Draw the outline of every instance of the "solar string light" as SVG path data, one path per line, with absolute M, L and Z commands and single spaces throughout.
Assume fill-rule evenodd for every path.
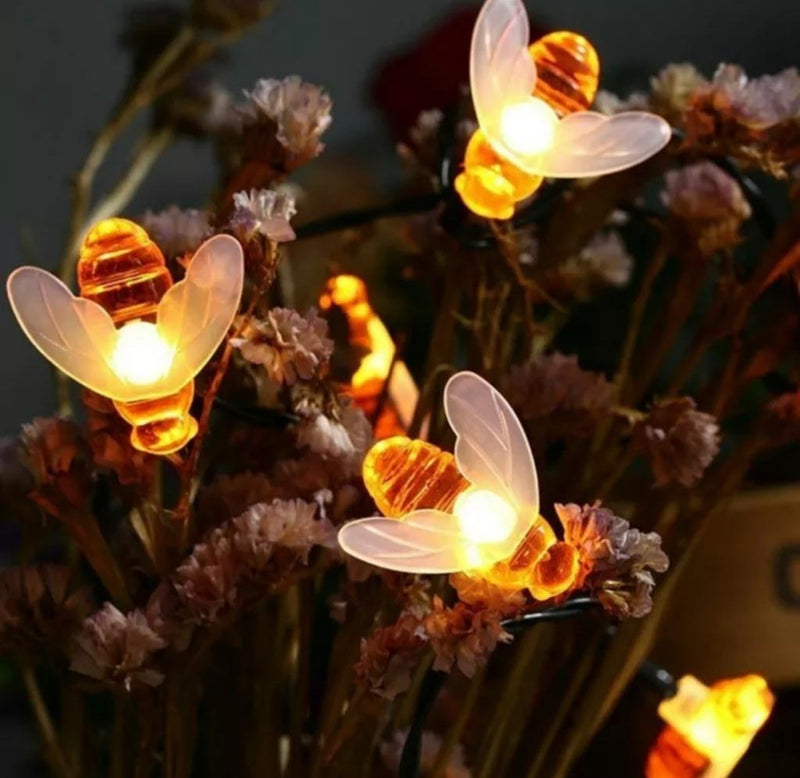
M 667 725 L 658 737 L 648 755 L 645 772 L 646 778 L 726 778 L 745 754 L 753 738 L 767 720 L 774 705 L 774 698 L 764 678 L 757 675 L 721 680 L 708 687 L 693 676 L 687 675 L 678 681 L 676 694 L 659 705 L 658 712 Z
M 363 465 L 364 484 L 385 517 L 365 518 L 348 523 L 339 530 L 339 543 L 348 554 L 388 570 L 430 574 L 480 570 L 483 577 L 506 588 L 527 588 L 535 599 L 545 600 L 567 591 L 576 580 L 580 563 L 577 548 L 558 540 L 548 522 L 540 516 L 537 472 L 530 446 L 518 418 L 502 395 L 481 377 L 468 371 L 452 375 L 444 389 L 444 407 L 450 425 L 456 435 L 454 456 L 424 441 L 394 437 L 378 443 L 368 452 Z
M 481 217 L 506 220 L 513 216 L 516 204 L 530 197 L 541 185 L 544 178 L 580 178 L 608 174 L 639 164 L 662 149 L 671 138 L 671 129 L 665 119 L 644 111 L 625 112 L 610 117 L 586 110 L 594 99 L 599 77 L 599 60 L 593 46 L 582 36 L 569 32 L 555 32 L 530 46 L 528 17 L 521 0 L 486 0 L 474 27 L 470 58 L 470 81 L 472 96 L 479 126 L 467 145 L 463 171 L 455 178 L 455 188 L 468 208 Z
M 371 418 L 375 418 L 375 436 L 380 439 L 406 431 L 411 424 L 419 395 L 416 384 L 404 362 L 397 358 L 397 348 L 387 328 L 370 303 L 364 281 L 356 276 L 342 273 L 329 279 L 319 301 L 322 311 L 328 313 L 337 308 L 341 310 L 347 322 L 350 345 L 363 353 L 355 372 L 350 376 L 349 389 L 355 402 Z
M 194 395 L 194 378 L 213 355 L 227 333 L 238 308 L 242 292 L 244 272 L 243 252 L 237 239 L 221 234 L 206 241 L 195 253 L 181 282 L 174 284 L 162 254 L 141 227 L 123 218 L 110 218 L 95 225 L 84 238 L 78 265 L 79 297 L 74 296 L 65 284 L 49 273 L 37 267 L 18 267 L 7 280 L 8 295 L 18 322 L 35 347 L 59 369 L 90 390 L 113 400 L 117 412 L 132 426 L 130 442 L 136 449 L 158 455 L 170 455 L 192 440 L 199 426 L 189 412 Z

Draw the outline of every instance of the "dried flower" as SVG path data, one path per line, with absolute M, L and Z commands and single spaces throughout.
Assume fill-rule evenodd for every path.
M 433 732 L 427 730 L 422 732 L 419 771 L 420 778 L 434 778 L 432 772 L 443 744 L 441 738 Z M 407 731 L 394 731 L 390 740 L 383 741 L 380 746 L 381 756 L 387 768 L 397 775 L 403 750 L 408 733 Z M 448 763 L 436 775 L 442 778 L 471 778 L 471 773 L 465 764 L 464 750 L 462 744 L 458 743 L 451 748 Z
M 427 638 L 418 618 L 408 612 L 403 612 L 394 624 L 374 630 L 370 636 L 361 641 L 360 657 L 353 669 L 354 675 L 358 683 L 369 688 L 373 693 L 390 700 L 409 688 L 412 673 L 417 667 L 420 655 L 427 645 Z
M 740 186 L 731 176 L 710 161 L 703 161 L 666 173 L 666 188 L 662 195 L 662 200 L 685 234 L 687 244 L 701 256 L 710 256 L 715 252 L 734 247 L 739 241 L 739 231 L 742 223 L 751 216 L 751 208 Z
M 157 686 L 163 681 L 163 674 L 147 665 L 152 661 L 154 653 L 166 647 L 166 641 L 155 632 L 142 611 L 135 610 L 125 615 L 110 603 L 106 603 L 102 609 L 85 620 L 80 631 L 75 635 L 70 669 L 96 679 L 122 683 L 129 691 L 135 681 L 150 686 Z
M 229 526 L 225 525 L 212 531 L 205 540 L 195 545 L 190 555 L 177 569 L 173 577 L 173 585 L 191 620 L 195 623 L 210 623 L 216 621 L 222 611 L 232 606 L 237 602 L 238 590 L 237 586 L 242 575 L 239 558 L 235 552 Z
M 434 651 L 435 658 L 433 666 L 435 670 L 450 671 L 455 664 L 465 676 L 472 677 L 480 666 L 484 665 L 495 648 L 498 642 L 510 642 L 513 637 L 500 626 L 500 613 L 482 609 L 474 610 L 460 602 L 451 608 L 445 606 L 439 597 L 434 597 L 432 611 L 424 620 L 424 627 Z
M 581 370 L 576 357 L 554 353 L 535 358 L 524 364 L 513 367 L 502 383 L 502 392 L 520 416 L 526 422 L 546 423 L 556 436 L 583 438 L 591 434 L 598 420 L 611 411 L 614 398 L 614 387 L 602 374 Z
M 69 587 L 70 571 L 65 565 L 45 564 L 14 567 L 0 571 L 0 649 L 28 656 L 45 651 L 57 650 L 63 647 L 89 612 L 90 606 L 88 594 L 85 589 L 74 590 Z
M 578 255 L 569 259 L 559 267 L 559 274 L 577 298 L 588 298 L 597 287 L 608 286 L 623 287 L 629 282 L 633 266 L 633 260 L 619 234 L 614 231 L 600 231 L 583 247 Z
M 643 110 L 649 110 L 649 98 L 645 93 L 639 92 L 631 92 L 628 97 L 623 99 L 609 91 L 605 90 L 599 90 L 595 97 L 594 106 L 594 110 L 606 115 L 612 115 L 628 111 Z
M 761 422 L 764 438 L 770 446 L 782 446 L 800 440 L 800 390 L 785 393 L 771 399 L 766 405 L 764 409 Z
M 278 496 L 280 491 L 265 474 L 248 471 L 231 476 L 221 475 L 200 491 L 194 516 L 201 528 L 211 528 L 245 512 L 249 507 L 257 503 L 270 502 Z
M 191 621 L 196 624 L 213 623 L 228 609 L 261 595 L 270 588 L 279 584 L 297 564 L 306 564 L 311 547 L 315 544 L 335 549 L 335 532 L 327 519 L 314 519 L 318 505 L 300 500 L 277 500 L 253 505 L 241 515 L 215 529 L 194 547 L 191 554 L 177 569 L 172 579 L 172 584 Z M 264 575 L 268 567 L 270 574 Z
M 291 500 L 275 500 L 270 503 L 262 503 L 251 506 L 245 513 L 233 520 L 233 543 L 240 558 L 250 571 L 259 571 L 271 560 L 274 545 L 279 545 L 292 550 L 303 565 L 307 563 L 309 553 L 314 545 L 337 548 L 335 528 L 325 519 L 316 520 L 317 505 L 299 499 Z
M 526 597 L 522 590 L 507 589 L 497 585 L 485 578 L 478 576 L 472 576 L 465 573 L 456 573 L 449 576 L 450 585 L 456 590 L 460 601 L 475 608 L 494 611 L 505 617 L 518 613 L 523 609 L 526 603 Z
M 94 464 L 99 468 L 110 470 L 115 474 L 120 484 L 145 487 L 152 482 L 155 476 L 156 458 L 134 448 L 130 442 L 130 428 L 116 411 L 111 400 L 85 389 L 82 395 L 83 403 L 87 411 L 87 440 Z
M 313 308 L 304 316 L 293 310 L 285 308 L 272 308 L 264 321 L 251 317 L 246 323 L 239 337 L 231 339 L 232 345 L 239 350 L 244 358 L 250 362 L 263 365 L 270 379 L 276 382 L 291 385 L 300 380 L 310 380 L 329 359 L 333 349 L 333 343 L 327 336 L 327 325 Z
M 658 486 L 677 481 L 688 488 L 698 482 L 706 469 L 719 451 L 720 442 L 719 427 L 716 420 L 712 415 L 696 410 L 696 404 L 691 397 L 683 397 L 656 402 L 646 417 L 635 424 L 633 431 L 634 446 L 648 457 Z
M 661 549 L 661 538 L 656 532 L 644 533 L 630 527 L 629 523 L 609 510 L 602 508 L 599 502 L 592 505 L 556 504 L 555 508 L 564 529 L 564 540 L 578 549 L 581 561 L 581 571 L 576 585 L 589 588 L 608 611 L 619 617 L 642 617 L 652 609 L 651 593 L 655 583 L 651 571 L 665 572 L 670 561 Z
M 156 121 L 169 125 L 174 129 L 193 138 L 214 137 L 240 133 L 241 127 L 241 115 L 230 92 L 202 71 L 194 71 L 177 87 L 169 92 L 156 103 Z
M 257 234 L 261 234 L 271 241 L 278 243 L 294 240 L 295 234 L 288 220 L 297 213 L 294 198 L 286 188 L 253 190 L 249 192 L 238 192 L 233 195 L 234 211 L 230 219 L 230 227 L 241 242 L 246 244 Z
M 341 397 L 339 407 L 335 410 L 338 421 L 321 413 L 313 414 L 303 419 L 298 427 L 297 438 L 299 446 L 304 446 L 326 459 L 331 459 L 339 461 L 344 475 L 357 474 L 360 470 L 364 456 L 372 441 L 372 428 L 363 411 L 347 398 Z
M 754 163 L 776 175 L 783 175 L 786 169 L 800 161 L 800 73 L 794 68 L 785 70 L 777 74 L 750 79 L 740 66 L 721 64 L 709 85 L 696 91 L 686 115 L 687 143 L 704 151 L 729 154 L 750 163 Z
M 708 81 L 690 62 L 669 64 L 650 80 L 652 109 L 659 113 L 672 123 L 677 124 L 682 123 L 683 116 L 694 94 L 700 89 L 708 85 Z
M 306 160 L 317 156 L 324 148 L 319 139 L 332 121 L 331 114 L 332 100 L 320 87 L 304 82 L 297 74 L 283 79 L 260 79 L 251 92 L 245 92 L 250 102 L 249 116 L 254 119 L 262 117 L 275 124 L 277 140 L 295 157 Z
M 33 476 L 39 491 L 46 491 L 54 501 L 63 502 L 72 507 L 82 507 L 87 503 L 90 491 L 90 477 L 86 467 L 86 453 L 80 430 L 73 422 L 57 418 L 35 418 L 32 423 L 23 425 L 20 436 L 20 441 L 24 460 Z
M 141 224 L 153 240 L 168 258 L 182 257 L 186 254 L 193 253 L 212 232 L 208 212 L 191 209 L 182 209 L 173 205 L 157 213 L 148 210 L 140 220 Z

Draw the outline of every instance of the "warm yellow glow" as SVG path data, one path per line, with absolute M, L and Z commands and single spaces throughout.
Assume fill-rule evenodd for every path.
M 138 386 L 143 386 L 156 382 L 168 372 L 174 357 L 174 348 L 162 338 L 155 324 L 139 320 L 135 320 L 125 324 L 119 331 L 117 344 L 111 359 L 111 367 L 120 378 Z
M 553 144 L 558 117 L 554 110 L 541 99 L 533 98 L 526 101 L 510 105 L 504 108 L 500 120 L 500 131 L 504 141 L 511 151 L 527 156 L 538 155 L 548 150 Z
M 403 428 L 398 428 L 396 421 L 387 425 L 378 425 L 377 435 L 386 428 L 390 434 L 396 434 L 406 428 L 411 422 L 418 398 L 418 389 L 405 365 L 399 361 L 394 363 L 396 347 L 388 330 L 369 303 L 365 284 L 359 277 L 345 274 L 336 276 L 330 279 L 319 301 L 321 309 L 328 310 L 333 305 L 340 307 L 347 319 L 351 343 L 365 352 L 350 380 L 354 399 L 367 413 L 371 413 L 383 391 L 385 382 L 390 375 L 388 395 Z
M 499 496 L 487 490 L 469 489 L 458 496 L 453 507 L 453 513 L 458 519 L 460 528 L 471 541 L 477 544 L 502 542 L 511 534 L 516 522 L 516 512 L 512 506 Z
M 754 675 L 721 681 L 709 688 L 690 675 L 680 679 L 676 696 L 659 705 L 659 714 L 683 740 L 689 756 L 696 754 L 710 762 L 709 769 L 702 774 L 715 778 L 726 778 L 745 753 L 753 737 L 767 719 L 775 702 L 764 678 Z M 667 767 L 669 760 L 661 757 L 660 751 L 668 746 L 669 740 L 663 737 L 656 742 L 649 758 L 646 772 L 647 778 L 671 778 L 673 772 Z

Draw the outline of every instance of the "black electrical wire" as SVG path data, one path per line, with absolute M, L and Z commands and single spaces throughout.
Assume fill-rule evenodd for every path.
M 398 778 L 419 778 L 423 727 L 436 699 L 448 676 L 445 672 L 429 669 L 423 680 L 413 718 L 403 747 L 398 772 Z M 580 597 L 548 609 L 501 621 L 499 625 L 509 632 L 516 633 L 542 623 L 572 618 L 600 606 L 596 601 L 588 597 Z

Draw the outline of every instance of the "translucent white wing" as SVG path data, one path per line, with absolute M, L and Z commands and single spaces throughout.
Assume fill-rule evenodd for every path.
M 138 399 L 142 391 L 119 378 L 109 366 L 117 341 L 117 331 L 110 316 L 102 307 L 91 301 L 74 296 L 67 286 L 48 272 L 36 267 L 21 267 L 13 272 L 7 281 L 7 289 L 12 308 L 21 327 L 31 341 L 44 356 L 70 377 L 97 393 L 119 400 Z
M 499 128 L 504 107 L 530 98 L 536 84 L 536 67 L 528 51 L 529 37 L 529 25 L 526 11 L 520 0 L 487 0 L 481 9 L 474 28 L 471 46 L 470 71 L 471 92 L 479 124 L 489 141 L 500 152 L 504 152 L 505 145 Z
M 158 388 L 162 391 L 177 391 L 197 374 L 212 356 L 229 329 L 237 311 L 242 293 L 244 273 L 244 260 L 241 246 L 235 238 L 225 235 L 218 235 L 207 240 L 197 251 L 188 268 L 185 279 L 168 290 L 159 304 L 157 314 L 157 327 L 162 337 L 175 348 L 174 362 Z
M 438 510 L 419 510 L 409 514 L 401 520 L 378 517 L 362 519 L 348 523 L 339 530 L 338 541 L 345 552 L 368 563 L 387 569 L 410 573 L 429 574 L 448 573 L 475 568 L 478 560 L 482 566 L 502 559 L 502 552 L 493 553 L 484 544 L 478 548 L 460 531 L 457 519 L 452 515 Z
M 634 111 L 608 116 L 586 110 L 568 115 L 557 123 L 552 147 L 539 157 L 527 159 L 516 157 L 515 161 L 528 172 L 548 177 L 574 178 L 603 175 L 619 171 L 640 163 L 657 153 L 669 142 L 671 135 L 670 125 L 660 117 L 646 112 Z
M 476 488 L 488 490 L 503 498 L 517 510 L 517 525 L 505 543 L 513 547 L 520 541 L 538 516 L 539 506 L 538 480 L 533 456 L 521 423 L 503 396 L 481 377 L 471 372 L 460 372 L 451 377 L 444 390 L 444 407 L 450 425 L 456 434 L 455 457 L 460 471 Z

